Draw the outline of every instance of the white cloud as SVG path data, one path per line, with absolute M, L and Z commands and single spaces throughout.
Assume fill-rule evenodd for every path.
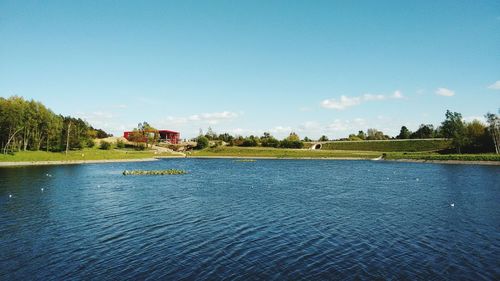
M 400 99 L 404 97 L 403 96 L 401 92 L 402 91 L 397 90 L 393 93 L 392 97 L 396 99 Z
M 435 93 L 438 95 L 443 96 L 450 97 L 455 95 L 455 92 L 452 90 L 445 88 L 438 88 Z
M 169 116 L 164 119 L 161 123 L 167 125 L 178 125 L 190 123 L 196 123 L 200 124 L 204 123 L 208 124 L 213 125 L 220 123 L 221 121 L 230 120 L 234 119 L 240 116 L 240 114 L 234 112 L 226 111 L 222 111 L 224 112 L 204 113 L 200 114 L 196 114 L 185 117 L 175 117 Z
M 342 110 L 348 107 L 354 106 L 360 104 L 361 102 L 361 98 L 357 97 L 350 98 L 346 96 L 342 95 L 340 98 L 340 100 L 332 99 L 323 100 L 320 105 L 325 108 L 332 109 Z
M 491 85 L 487 87 L 489 88 L 488 89 L 496 90 L 500 90 L 500 80 L 497 81 Z
M 364 102 L 373 101 L 378 101 L 390 99 L 399 99 L 403 98 L 401 91 L 397 90 L 391 95 L 387 95 L 377 94 L 378 95 L 370 94 L 365 94 L 359 97 L 350 97 L 343 95 L 338 99 L 326 99 L 321 102 L 321 106 L 324 108 L 330 109 L 343 110 L 349 107 L 355 106 L 360 104 Z

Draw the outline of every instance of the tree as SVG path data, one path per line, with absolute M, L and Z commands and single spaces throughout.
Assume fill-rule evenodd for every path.
M 280 147 L 285 148 L 302 148 L 304 147 L 304 143 L 300 140 L 300 138 L 296 133 L 292 132 L 287 138 L 283 139 L 280 143 Z
M 300 141 L 300 137 L 294 132 L 291 132 L 289 136 L 287 138 L 288 140 L 293 141 Z
M 491 146 L 490 139 L 487 133 L 487 127 L 482 123 L 478 120 L 474 120 L 471 122 L 467 122 L 465 125 L 465 130 L 468 146 L 467 148 L 468 152 L 478 153 L 481 152 L 487 152 Z
M 486 119 L 488 124 L 488 131 L 492 138 L 495 149 L 496 154 L 500 154 L 500 119 L 498 115 L 491 113 L 487 113 L 485 116 Z
M 196 138 L 196 140 L 197 144 L 195 148 L 200 150 L 205 148 L 208 147 L 209 143 L 209 139 L 202 135 L 201 135 Z
M 434 136 L 434 128 L 432 124 L 421 124 L 418 130 L 411 134 L 410 138 L 416 139 L 420 139 L 433 138 Z
M 324 135 L 322 135 L 318 140 L 318 141 L 323 142 L 329 141 L 328 137 Z
M 207 134 L 206 132 L 205 137 L 207 137 L 207 139 L 212 140 L 213 140 L 217 139 L 217 135 L 216 134 L 212 129 L 211 127 L 208 127 Z
M 360 130 L 359 132 L 358 130 L 358 135 L 357 135 L 360 139 L 365 140 L 367 137 L 365 133 L 363 132 L 365 131 Z
M 159 133 L 157 129 L 151 126 L 148 122 L 144 121 L 143 123 L 139 123 L 137 129 L 145 139 L 146 143 L 146 148 L 150 142 L 151 146 L 158 141 L 159 137 Z
M 454 112 L 447 110 L 445 115 L 446 119 L 442 122 L 441 127 L 441 131 L 444 137 L 452 140 L 452 145 L 460 155 L 461 152 L 461 148 L 467 144 L 467 140 L 465 136 L 465 128 L 464 123 L 462 119 L 462 115 L 460 113 Z
M 272 147 L 276 148 L 279 147 L 280 143 L 280 141 L 273 137 L 270 133 L 267 132 L 266 131 L 260 139 L 260 142 L 263 147 Z
M 369 140 L 383 140 L 388 139 L 388 137 L 384 135 L 382 131 L 379 131 L 373 128 L 371 128 L 367 130 L 367 135 L 366 139 Z
M 399 139 L 409 139 L 411 134 L 411 133 L 406 126 L 402 126 L 399 134 L 396 138 Z

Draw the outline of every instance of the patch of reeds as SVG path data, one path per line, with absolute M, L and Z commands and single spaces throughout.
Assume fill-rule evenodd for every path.
M 175 169 L 170 169 L 166 170 L 125 170 L 122 175 L 178 175 L 187 174 L 187 171 Z

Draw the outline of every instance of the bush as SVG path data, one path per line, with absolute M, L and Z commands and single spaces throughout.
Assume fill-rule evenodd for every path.
M 273 147 L 275 148 L 279 147 L 280 143 L 280 141 L 273 137 L 269 137 L 261 140 L 261 145 L 264 147 Z
M 283 140 L 280 143 L 280 147 L 283 148 L 302 148 L 304 147 L 304 143 L 302 141 L 298 140 L 289 140 L 288 138 Z
M 146 147 L 144 143 L 138 143 L 134 148 L 135 150 L 139 151 L 143 151 L 147 148 Z
M 125 143 L 121 140 L 117 140 L 116 147 L 121 149 L 125 148 Z
M 110 150 L 111 148 L 111 143 L 105 141 L 101 141 L 100 145 L 100 149 L 106 150 Z
M 86 142 L 86 146 L 89 148 L 93 148 L 95 145 L 95 141 L 92 139 L 88 139 Z
M 196 145 L 195 149 L 203 149 L 207 147 L 208 147 L 209 143 L 209 139 L 204 136 L 200 136 L 196 138 L 197 145 Z
M 244 139 L 240 146 L 245 147 L 255 147 L 259 144 L 257 139 L 256 138 L 251 136 Z

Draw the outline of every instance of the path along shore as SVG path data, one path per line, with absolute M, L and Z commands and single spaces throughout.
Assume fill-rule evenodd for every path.
M 366 160 L 373 160 L 368 158 L 342 157 L 302 157 L 298 158 L 290 157 L 262 157 L 256 156 L 252 157 L 244 156 L 187 156 L 189 157 L 181 156 L 162 156 L 160 157 L 132 159 L 114 159 L 92 160 L 78 160 L 56 161 L 30 161 L 8 162 L 0 162 L 0 167 L 38 166 L 53 165 L 65 165 L 84 164 L 107 163 L 134 162 L 139 162 L 156 161 L 163 158 L 182 158 L 205 159 L 239 159 L 274 160 L 272 159 L 281 160 Z M 399 162 L 424 163 L 445 164 L 479 165 L 489 165 L 500 166 L 500 161 L 471 161 L 449 160 L 430 160 L 408 159 L 385 159 L 383 160 L 376 160 L 380 162 L 386 161 Z

